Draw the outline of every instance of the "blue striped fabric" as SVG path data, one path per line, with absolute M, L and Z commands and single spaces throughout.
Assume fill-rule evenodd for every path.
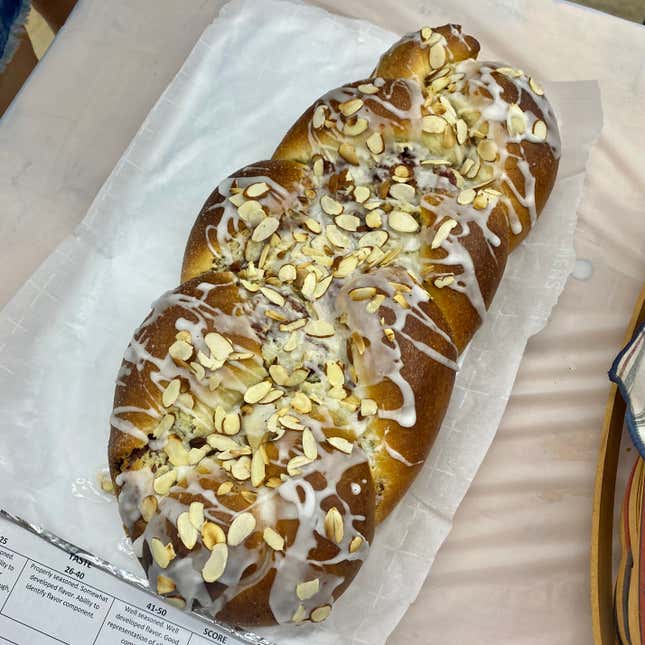
M 30 0 L 0 0 L 0 72 L 2 72 L 7 64 L 11 59 L 18 43 L 18 35 L 25 21 L 30 8 Z
M 645 323 L 637 329 L 631 340 L 616 358 L 609 373 L 609 378 L 617 384 L 627 405 L 626 422 L 633 442 L 642 457 L 645 458 Z

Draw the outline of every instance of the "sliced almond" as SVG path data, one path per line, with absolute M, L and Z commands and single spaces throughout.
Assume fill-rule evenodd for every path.
M 369 299 L 373 297 L 376 293 L 376 287 L 357 287 L 359 288 L 352 289 L 349 293 L 351 299 L 355 301 L 360 301 Z
M 192 356 L 193 350 L 192 345 L 182 340 L 177 340 L 169 348 L 168 352 L 173 359 L 186 361 Z
M 355 147 L 351 145 L 346 143 L 342 143 L 338 149 L 339 155 L 348 163 L 354 165 L 359 165 L 360 163 Z
M 177 519 L 177 528 L 179 536 L 184 545 L 190 550 L 195 546 L 199 533 L 197 529 L 193 525 L 190 520 L 189 512 L 182 512 Z
M 434 249 L 439 248 L 443 242 L 448 237 L 450 233 L 458 224 L 454 219 L 448 218 L 441 224 L 436 233 L 433 239 L 431 244 L 431 248 Z
M 269 366 L 269 373 L 274 382 L 279 385 L 283 386 L 287 384 L 289 378 L 289 374 L 283 366 L 276 364 Z
M 266 182 L 262 181 L 263 182 L 257 182 L 250 185 L 243 191 L 246 197 L 251 199 L 260 198 L 264 196 L 269 192 L 270 188 Z
M 292 264 L 285 264 L 279 269 L 278 276 L 281 282 L 291 282 L 295 280 L 297 276 L 296 267 Z
M 314 609 L 310 614 L 310 618 L 312 622 L 317 623 L 321 622 L 327 619 L 331 612 L 331 605 L 324 605 Z
M 227 359 L 228 357 L 234 350 L 233 346 L 228 339 L 221 335 L 222 334 L 212 332 L 207 334 L 204 339 L 206 344 L 210 350 L 212 355 L 216 360 L 223 361 Z
M 342 278 L 346 277 L 354 272 L 358 265 L 358 259 L 354 256 L 350 255 L 342 259 L 338 265 L 334 273 L 334 277 L 338 278 Z
M 423 41 L 428 41 L 432 35 L 433 31 L 430 27 L 425 26 L 420 29 L 420 35 Z
M 338 544 L 342 543 L 344 532 L 344 525 L 342 516 L 336 507 L 332 507 L 327 511 L 324 522 L 325 533 L 328 539 Z
M 476 196 L 476 192 L 473 188 L 469 188 L 460 192 L 457 198 L 457 203 L 461 205 L 467 205 L 473 202 Z
M 343 249 L 348 249 L 351 245 L 351 241 L 349 237 L 342 232 L 338 228 L 335 224 L 331 224 L 326 226 L 325 233 L 330 242 L 336 247 Z
M 286 428 L 299 431 L 304 430 L 305 426 L 301 423 L 299 419 L 289 414 L 285 414 L 279 417 L 279 423 Z
M 251 239 L 255 242 L 261 242 L 271 237 L 279 227 L 279 220 L 273 217 L 267 217 L 260 221 L 253 231 Z
M 154 491 L 160 495 L 167 495 L 170 489 L 174 484 L 177 480 L 177 472 L 173 469 L 155 478 L 153 482 L 153 487 Z
M 180 393 L 181 383 L 180 379 L 172 379 L 166 387 L 162 395 L 162 401 L 163 405 L 167 408 L 172 406 L 176 401 Z
M 165 545 L 159 539 L 155 537 L 149 543 L 151 553 L 153 558 L 160 568 L 166 569 L 171 561 L 175 558 L 176 555 L 172 543 Z
M 248 512 L 243 512 L 235 517 L 230 526 L 228 532 L 227 541 L 230 546 L 236 546 L 240 544 L 249 537 L 256 527 L 256 521 L 254 516 Z
M 325 124 L 327 112 L 328 107 L 324 105 L 320 105 L 315 108 L 314 113 L 312 119 L 312 124 L 315 129 L 320 129 Z
M 141 499 L 139 503 L 139 510 L 143 519 L 146 523 L 149 522 L 154 515 L 157 509 L 158 505 L 157 498 L 153 495 L 149 495 Z
M 302 455 L 291 458 L 287 464 L 287 471 L 290 476 L 294 476 L 302 474 L 301 468 L 312 462 L 307 457 Z
M 492 162 L 496 160 L 497 156 L 498 149 L 497 144 L 492 140 L 488 139 L 484 139 L 477 145 L 477 151 L 480 157 L 485 161 Z
M 545 122 L 541 120 L 537 120 L 533 126 L 533 134 L 537 139 L 541 141 L 545 141 L 547 137 L 547 127 Z
M 361 400 L 360 405 L 360 413 L 363 417 L 370 416 L 377 414 L 378 410 L 378 406 L 375 400 L 367 398 Z
M 246 391 L 244 395 L 244 401 L 250 404 L 256 403 L 262 399 L 272 388 L 272 384 L 270 380 L 266 380 L 249 387 Z
M 343 370 L 337 361 L 328 361 L 325 365 L 325 369 L 327 378 L 332 386 L 341 386 L 345 383 L 345 379 Z
M 183 442 L 175 435 L 171 435 L 168 439 L 164 447 L 164 451 L 168 457 L 168 459 L 173 466 L 184 466 L 188 464 L 188 450 L 183 446 Z
M 268 287 L 261 287 L 260 292 L 271 302 L 281 307 L 285 306 L 285 298 L 278 292 Z
M 296 593 L 297 597 L 301 600 L 306 600 L 311 598 L 319 592 L 320 586 L 320 582 L 318 578 L 313 579 L 299 583 L 296 587 Z
M 365 221 L 368 227 L 374 229 L 380 228 L 382 225 L 382 213 L 384 212 L 379 209 L 368 212 L 365 218 Z
M 406 202 L 413 202 L 416 192 L 414 187 L 408 184 L 401 183 L 397 183 L 392 185 L 389 190 L 389 194 L 394 198 Z
M 302 446 L 304 454 L 309 460 L 313 461 L 317 458 L 318 454 L 317 448 L 317 444 L 312 432 L 309 428 L 304 428 L 302 435 Z
M 283 537 L 272 528 L 270 527 L 266 527 L 263 532 L 263 539 L 273 550 L 278 551 L 283 551 L 285 542 Z
M 357 230 L 361 223 L 359 218 L 353 215 L 345 214 L 341 214 L 334 219 L 335 224 L 341 229 L 348 231 L 353 232 Z
M 307 335 L 314 337 L 324 338 L 333 336 L 335 331 L 332 324 L 324 320 L 317 319 L 315 320 L 310 320 L 305 326 L 304 330 Z
M 260 451 L 258 449 L 253 455 L 251 462 L 251 482 L 254 487 L 258 487 L 261 486 L 265 478 L 265 464 Z
M 171 414 L 165 414 L 157 426 L 153 431 L 153 437 L 158 438 L 165 434 L 173 427 L 175 420 L 175 416 Z
M 222 496 L 227 494 L 231 492 L 233 490 L 234 486 L 233 482 L 229 481 L 226 481 L 219 485 L 218 489 L 217 489 L 216 493 L 218 496 Z
M 359 240 L 359 248 L 370 247 L 368 246 L 380 247 L 384 245 L 387 241 L 389 237 L 388 232 L 381 230 L 376 230 L 363 234 Z
M 409 233 L 417 231 L 419 227 L 418 223 L 413 216 L 406 212 L 398 210 L 394 210 L 388 214 L 388 223 L 391 228 L 396 231 L 399 232 Z
M 229 451 L 238 449 L 241 446 L 236 441 L 227 436 L 216 434 L 211 434 L 206 440 L 209 446 L 218 451 Z
M 202 542 L 211 551 L 216 544 L 224 544 L 226 541 L 226 537 L 222 528 L 218 525 L 212 522 L 205 522 L 201 528 Z
M 313 407 L 311 400 L 307 395 L 302 392 L 296 392 L 293 397 L 291 401 L 291 407 L 298 412 L 305 414 L 311 413 Z
M 450 275 L 446 276 L 440 277 L 434 280 L 434 285 L 438 288 L 442 288 L 446 286 L 448 286 L 454 282 L 454 276 Z
M 445 120 L 441 117 L 436 115 L 431 115 L 423 117 L 422 122 L 422 131 L 433 134 L 439 134 L 443 133 L 445 129 L 447 124 Z
M 459 119 L 456 123 L 456 127 L 457 141 L 461 146 L 467 141 L 468 137 L 468 125 L 463 119 Z
M 321 224 L 317 221 L 311 218 L 307 218 L 304 223 L 307 228 L 312 232 L 316 234 L 320 234 L 322 230 Z
M 430 49 L 429 56 L 429 60 L 431 68 L 435 70 L 442 68 L 446 61 L 446 51 L 444 46 L 440 43 L 435 43 Z
M 222 431 L 227 435 L 234 435 L 238 433 L 240 429 L 241 425 L 239 414 L 236 412 L 231 412 L 224 417 L 222 424 Z
M 333 279 L 333 276 L 328 276 L 317 283 L 313 294 L 315 299 L 319 299 L 325 294 L 331 283 Z
M 361 134 L 367 130 L 369 124 L 366 118 L 358 117 L 354 123 L 346 123 L 343 128 L 343 134 L 350 136 L 357 136 Z
M 283 347 L 285 352 L 291 352 L 295 350 L 298 344 L 299 335 L 295 332 L 291 332 L 289 337 Z
M 246 200 L 238 208 L 238 213 L 241 219 L 242 219 L 246 222 L 257 224 L 264 216 L 264 211 L 260 202 L 253 200 Z
M 544 95 L 544 91 L 542 87 L 536 80 L 531 77 L 530 79 L 529 77 L 529 84 L 531 89 L 536 95 L 540 96 Z
M 355 113 L 363 107 L 364 103 L 360 98 L 353 98 L 349 100 L 339 104 L 338 108 L 343 115 L 347 117 Z
M 181 340 L 190 344 L 192 344 L 192 337 L 190 332 L 186 330 L 180 330 L 175 336 L 176 340 Z
M 318 156 L 313 163 L 313 169 L 314 175 L 319 176 L 317 177 L 322 177 L 324 173 L 324 161 L 322 157 Z
M 360 549 L 361 546 L 363 542 L 363 538 L 359 536 L 355 536 L 351 541 L 349 547 L 349 553 L 353 553 Z
M 309 371 L 305 369 L 296 369 L 291 373 L 288 384 L 291 387 L 299 385 L 306 380 L 309 374 Z
M 157 593 L 163 595 L 175 591 L 176 586 L 173 580 L 166 576 L 158 575 L 157 578 Z
M 227 565 L 228 551 L 227 544 L 219 543 L 213 546 L 210 556 L 202 570 L 202 576 L 205 581 L 209 583 L 217 581 L 223 574 Z
M 306 619 L 307 615 L 306 611 L 303 605 L 300 603 L 297 609 L 292 616 L 291 621 L 295 623 L 301 623 Z
M 323 211 L 329 215 L 335 216 L 341 214 L 343 210 L 342 204 L 334 199 L 328 195 L 323 195 L 320 200 L 320 204 Z
M 351 454 L 353 450 L 353 443 L 347 440 L 342 437 L 337 436 L 327 437 L 327 442 L 335 448 L 347 454 Z
M 512 136 L 522 135 L 526 129 L 526 117 L 519 105 L 514 103 L 509 106 L 507 117 L 507 129 Z
M 251 461 L 248 456 L 243 455 L 236 460 L 232 462 L 231 468 L 230 472 L 234 478 L 240 481 L 245 481 L 251 478 Z
M 363 203 L 369 199 L 371 193 L 367 186 L 356 186 L 353 192 L 355 201 L 359 203 Z
M 370 152 L 376 155 L 383 153 L 384 149 L 384 140 L 382 135 L 378 132 L 374 132 L 368 137 L 366 141 L 366 145 Z

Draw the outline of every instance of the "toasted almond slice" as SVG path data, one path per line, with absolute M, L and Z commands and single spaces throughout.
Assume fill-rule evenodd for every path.
M 260 242 L 269 238 L 279 228 L 279 220 L 269 216 L 260 221 L 253 231 L 251 239 L 255 242 Z
M 142 499 L 139 503 L 139 510 L 143 519 L 146 523 L 149 522 L 154 515 L 157 509 L 158 505 L 157 498 L 153 495 L 148 495 Z
M 315 320 L 310 320 L 305 326 L 304 330 L 307 335 L 315 337 L 324 338 L 333 336 L 335 331 L 332 324 L 324 320 L 317 319 Z
M 189 507 L 189 518 L 192 525 L 196 530 L 200 530 L 204 522 L 204 507 L 203 503 L 199 502 L 192 502 Z
M 184 545 L 190 550 L 195 546 L 199 533 L 197 529 L 191 524 L 189 513 L 187 512 L 182 512 L 177 519 L 177 528 L 179 536 Z
M 291 415 L 285 414 L 279 417 L 279 423 L 286 428 L 300 431 L 304 429 L 305 427 L 300 421 L 299 419 Z
M 369 199 L 371 193 L 367 186 L 356 186 L 353 192 L 355 201 L 359 203 L 363 203 Z
M 383 153 L 385 147 L 384 142 L 383 135 L 379 132 L 374 132 L 368 137 L 366 141 L 366 145 L 370 152 L 376 155 Z
M 227 541 L 230 546 L 237 546 L 247 539 L 255 529 L 256 523 L 255 517 L 250 512 L 243 512 L 235 517 L 230 526 L 228 532 Z
M 324 105 L 320 105 L 315 108 L 314 113 L 312 119 L 312 124 L 315 129 L 320 129 L 325 124 L 328 107 Z
M 359 240 L 359 248 L 370 247 L 368 246 L 380 247 L 384 245 L 387 241 L 389 237 L 388 232 L 381 230 L 375 230 L 364 234 Z
M 359 218 L 353 215 L 345 214 L 341 214 L 334 219 L 335 224 L 341 229 L 348 231 L 353 232 L 357 230 L 361 223 Z
M 307 228 L 312 232 L 316 234 L 320 234 L 322 230 L 321 224 L 317 221 L 311 218 L 307 218 L 304 223 Z
M 285 542 L 283 537 L 272 528 L 270 527 L 266 527 L 263 532 L 263 539 L 273 550 L 278 551 L 283 551 Z
M 306 600 L 311 598 L 319 592 L 320 587 L 320 583 L 318 578 L 313 579 L 299 583 L 296 587 L 296 591 L 297 597 L 301 600 Z
M 461 205 L 467 205 L 473 202 L 476 196 L 476 192 L 473 188 L 469 188 L 460 192 L 457 198 L 457 203 Z
M 230 470 L 231 473 L 234 478 L 240 481 L 245 481 L 250 479 L 251 475 L 250 464 L 251 466 L 251 461 L 248 456 L 245 455 L 240 457 L 236 460 L 228 463 L 232 463 Z M 225 464 L 226 462 L 222 462 Z
M 359 287 L 353 289 L 349 292 L 350 298 L 355 301 L 360 301 L 369 299 L 376 294 L 376 287 Z
M 158 438 L 165 434 L 173 427 L 175 420 L 175 416 L 171 414 L 165 414 L 157 426 L 153 431 L 153 437 Z
M 272 384 L 270 380 L 266 380 L 249 387 L 246 391 L 244 395 L 244 399 L 246 403 L 252 404 L 256 403 L 265 396 L 272 388 Z
M 406 165 L 402 164 L 398 164 L 394 169 L 394 176 L 400 178 L 407 179 L 410 175 L 410 170 Z
M 217 524 L 208 521 L 203 524 L 201 528 L 202 542 L 207 549 L 212 550 L 216 544 L 226 544 L 226 536 L 222 528 Z
M 254 487 L 258 487 L 261 486 L 265 478 L 265 464 L 261 453 L 258 449 L 252 456 L 251 465 L 251 482 Z
M 331 605 L 324 605 L 314 609 L 310 614 L 310 618 L 312 622 L 317 623 L 321 622 L 327 619 L 331 612 Z
M 351 246 L 351 242 L 350 238 L 339 230 L 335 224 L 331 224 L 326 226 L 325 231 L 326 236 L 331 243 L 337 248 L 346 249 Z
M 276 401 L 281 398 L 284 394 L 283 390 L 277 389 L 272 389 L 267 395 L 260 400 L 260 404 L 264 405 Z
M 485 161 L 492 162 L 496 160 L 497 156 L 498 149 L 497 145 L 493 140 L 489 139 L 484 139 L 477 145 L 477 151 L 480 157 Z
M 357 88 L 361 93 L 370 95 L 378 93 L 379 89 L 374 84 L 370 83 L 365 83 L 364 84 L 360 84 Z
M 429 60 L 431 68 L 435 70 L 442 68 L 446 61 L 446 50 L 441 43 L 435 43 L 430 49 L 429 56 Z
M 378 406 L 375 400 L 367 398 L 361 400 L 360 405 L 360 414 L 365 417 L 366 416 L 371 416 L 377 414 L 378 410 Z
M 210 556 L 202 570 L 202 576 L 206 582 L 211 583 L 217 581 L 223 574 L 226 568 L 228 555 L 228 548 L 226 544 L 218 543 L 213 546 Z
M 547 127 L 545 122 L 541 120 L 537 120 L 533 126 L 533 134 L 537 139 L 541 141 L 545 141 L 547 137 Z
M 297 276 L 296 267 L 292 264 L 285 264 L 279 269 L 278 276 L 281 282 L 291 282 L 295 280 Z
M 287 471 L 290 476 L 300 475 L 303 472 L 299 469 L 312 462 L 304 454 L 291 458 L 287 464 Z
M 311 413 L 313 407 L 311 400 L 307 395 L 302 392 L 296 392 L 293 397 L 291 401 L 291 407 L 298 412 L 305 414 Z
M 354 165 L 359 165 L 360 163 L 355 147 L 351 145 L 346 143 L 341 143 L 338 149 L 339 155 L 348 163 Z
M 317 299 L 321 298 L 326 292 L 330 285 L 334 277 L 330 275 L 318 282 L 314 291 L 314 298 Z
M 328 195 L 323 195 L 320 200 L 320 204 L 322 209 L 326 214 L 334 216 L 342 213 L 343 209 L 342 204 L 334 199 Z
M 526 131 L 526 117 L 520 106 L 514 103 L 509 106 L 507 117 L 507 128 L 510 134 L 514 136 L 521 135 Z
M 419 227 L 418 223 L 410 213 L 398 210 L 391 211 L 388 216 L 388 224 L 394 231 L 406 233 L 416 232 Z
M 337 436 L 327 437 L 327 442 L 335 448 L 347 454 L 351 454 L 353 450 L 353 444 L 349 441 L 342 437 Z
M 382 225 L 382 213 L 384 212 L 379 209 L 368 212 L 365 218 L 365 221 L 368 227 L 374 229 L 380 228 Z
M 305 276 L 302 284 L 301 291 L 302 295 L 309 300 L 313 300 L 316 283 L 316 278 L 315 273 L 311 272 Z
M 447 238 L 450 233 L 458 224 L 454 219 L 448 218 L 440 225 L 433 239 L 431 244 L 431 248 L 434 249 L 439 248 L 443 242 Z
M 259 291 L 259 285 L 255 283 L 253 283 L 245 279 L 241 279 L 240 282 L 244 288 L 253 293 Z
M 343 517 L 342 516 L 336 507 L 331 507 L 327 512 L 324 521 L 324 526 L 326 535 L 329 540 L 333 541 L 337 544 L 341 543 L 343 539 L 344 531 Z
M 344 258 L 341 261 L 338 265 L 334 273 L 334 277 L 339 278 L 343 278 L 348 276 L 352 274 L 358 265 L 358 260 L 355 256 L 349 255 Z
M 348 394 L 343 386 L 337 386 L 329 389 L 327 393 L 330 398 L 341 401 L 347 398 Z
M 238 449 L 241 446 L 236 441 L 232 439 L 228 436 L 216 434 L 211 434 L 213 435 L 208 436 L 206 440 L 208 444 L 214 449 L 218 451 L 229 451 Z
M 153 482 L 153 488 L 156 493 L 160 495 L 167 495 L 171 487 L 173 486 L 177 479 L 177 474 L 176 470 L 172 469 L 155 478 Z
M 457 140 L 460 145 L 463 145 L 467 141 L 468 137 L 468 125 L 463 119 L 459 119 L 456 123 L 456 128 Z
M 182 340 L 177 340 L 169 348 L 168 352 L 173 359 L 186 361 L 192 356 L 193 350 L 192 345 Z
M 305 381 L 309 374 L 309 371 L 306 369 L 295 369 L 291 374 L 289 379 L 288 386 L 292 387 L 300 384 Z
M 454 276 L 452 275 L 448 275 L 446 276 L 440 277 L 434 280 L 434 285 L 438 288 L 442 288 L 451 284 L 454 282 Z
M 151 539 L 149 544 L 151 553 L 153 558 L 160 568 L 166 569 L 171 561 L 176 556 L 172 542 L 165 545 L 161 542 L 161 540 L 155 537 Z
M 173 580 L 166 576 L 160 575 L 157 576 L 157 593 L 163 595 L 175 591 L 176 586 Z
M 285 305 L 286 300 L 280 293 L 268 287 L 261 287 L 260 292 L 271 302 L 281 307 Z
M 237 207 L 241 206 L 244 202 L 245 201 L 245 197 L 243 193 L 238 193 L 228 197 L 229 201 L 235 206 Z
M 529 84 L 531 89 L 536 95 L 540 96 L 544 95 L 544 91 L 542 87 L 536 80 L 531 77 L 530 79 L 529 77 Z
M 420 34 L 421 38 L 425 41 L 428 41 L 432 35 L 433 31 L 430 27 L 426 26 L 420 29 Z
M 175 435 L 171 435 L 168 439 L 164 447 L 164 451 L 168 457 L 168 459 L 173 466 L 184 466 L 188 464 L 188 452 L 179 438 Z
M 313 163 L 313 169 L 314 175 L 319 176 L 317 177 L 322 177 L 324 173 L 324 161 L 322 157 L 318 156 Z
M 489 196 L 483 191 L 478 191 L 473 203 L 474 208 L 478 210 L 484 210 L 488 205 Z
M 197 378 L 197 379 L 201 381 L 205 378 L 205 369 L 200 363 L 196 362 L 191 362 L 190 365 L 191 369 Z
M 325 365 L 325 369 L 327 378 L 332 386 L 341 386 L 345 383 L 345 379 L 343 370 L 337 361 L 327 361 Z
M 450 77 L 446 75 L 437 78 L 431 82 L 430 87 L 432 91 L 436 94 L 440 93 L 444 89 L 451 84 L 452 81 Z M 447 67 L 443 69 L 447 72 Z
M 298 344 L 299 335 L 295 331 L 290 333 L 290 335 L 283 347 L 284 351 L 291 352 L 295 350 Z
M 353 98 L 338 105 L 338 108 L 343 115 L 347 117 L 355 113 L 363 107 L 364 103 L 360 98 Z
M 426 159 L 421 161 L 421 165 L 435 166 L 444 165 L 451 165 L 451 161 L 444 159 Z
M 343 134 L 350 136 L 357 136 L 361 134 L 367 130 L 369 124 L 366 118 L 358 117 L 354 123 L 346 123 L 343 128 Z
M 262 181 L 263 182 L 257 182 L 250 185 L 243 191 L 246 197 L 251 199 L 260 198 L 264 196 L 269 192 L 270 188 L 266 182 Z
M 362 545 L 363 541 L 363 538 L 359 536 L 356 536 L 352 538 L 352 539 L 349 546 L 349 553 L 353 553 L 359 550 Z
M 398 183 L 400 184 L 394 184 L 390 187 L 389 192 L 390 196 L 401 201 L 407 202 L 411 202 L 414 200 L 416 192 L 414 187 L 408 184 Z
M 276 364 L 269 366 L 269 373 L 274 382 L 279 385 L 283 386 L 287 384 L 289 378 L 289 374 L 283 366 Z
M 228 481 L 221 483 L 216 492 L 217 496 L 221 496 L 225 495 L 229 493 L 233 490 L 234 486 L 233 482 L 229 481 Z
M 228 339 L 218 333 L 212 332 L 206 335 L 204 339 L 206 344 L 210 350 L 213 358 L 220 361 L 225 361 L 234 350 L 233 346 Z
M 176 401 L 180 393 L 181 383 L 180 379 L 172 379 L 166 387 L 162 395 L 162 401 L 163 405 L 167 408 L 172 406 Z
M 247 222 L 254 224 L 258 223 L 264 216 L 264 211 L 260 202 L 253 200 L 247 200 L 238 207 L 238 213 L 241 219 Z
M 295 623 L 301 623 L 307 618 L 307 614 L 305 609 L 303 605 L 300 603 L 297 609 L 292 616 L 291 621 Z
M 317 444 L 312 432 L 309 428 L 304 428 L 302 435 L 302 446 L 304 454 L 309 460 L 314 461 L 318 455 Z
M 433 115 L 429 115 L 422 118 L 422 131 L 433 134 L 439 134 L 443 133 L 445 129 L 447 124 L 445 120 L 441 116 Z
M 239 414 L 236 412 L 231 412 L 224 417 L 222 424 L 222 431 L 227 435 L 234 435 L 238 433 L 241 426 Z

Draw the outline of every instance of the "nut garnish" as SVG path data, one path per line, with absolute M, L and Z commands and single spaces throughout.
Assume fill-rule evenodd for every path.
M 305 325 L 304 330 L 307 335 L 322 338 L 334 336 L 334 328 L 332 324 L 326 321 L 319 319 L 315 320 L 311 320 Z
M 182 512 L 177 519 L 177 528 L 179 536 L 186 548 L 191 549 L 195 546 L 199 533 L 190 520 L 189 512 Z
M 312 611 L 310 617 L 312 621 L 316 623 L 321 622 L 327 619 L 331 612 L 331 605 L 324 605 L 317 608 Z
M 384 150 L 384 142 L 383 137 L 380 132 L 375 132 L 369 136 L 366 141 L 366 145 L 370 152 L 376 155 L 381 154 Z
M 342 437 L 337 436 L 327 437 L 327 442 L 335 448 L 347 454 L 351 454 L 353 450 L 353 444 L 347 440 Z
M 326 118 L 327 106 L 323 105 L 318 105 L 314 111 L 312 119 L 312 124 L 315 129 L 321 128 L 325 123 Z
M 364 84 L 360 84 L 357 88 L 361 93 L 371 95 L 369 94 L 374 94 L 378 93 L 378 89 L 374 84 L 370 83 L 365 83 Z
M 352 232 L 354 232 L 357 230 L 361 223 L 359 218 L 353 215 L 345 214 L 341 214 L 334 219 L 335 224 L 341 229 Z
M 349 292 L 350 298 L 355 301 L 360 301 L 369 299 L 376 294 L 376 287 L 359 287 L 353 289 Z
M 328 539 L 338 544 L 342 543 L 344 532 L 344 528 L 342 516 L 336 507 L 332 507 L 326 514 L 324 521 L 325 532 Z
M 355 165 L 359 165 L 360 161 L 357 154 L 355 147 L 351 145 L 346 143 L 342 143 L 339 147 L 338 151 L 340 156 L 348 163 Z
M 359 203 L 363 203 L 369 199 L 370 195 L 370 189 L 366 186 L 356 186 L 353 192 L 355 201 Z
M 418 230 L 419 226 L 417 222 L 412 215 L 403 211 L 395 210 L 388 214 L 388 225 L 394 230 L 398 232 L 415 232 Z
M 533 134 L 537 139 L 541 141 L 545 141 L 547 137 L 547 127 L 545 122 L 541 120 L 537 120 L 533 126 Z
M 157 499 L 154 495 L 148 495 L 142 499 L 139 503 L 139 510 L 141 515 L 145 522 L 149 522 L 155 513 L 157 509 L 158 504 Z
M 211 332 L 205 336 L 204 340 L 211 352 L 211 354 L 216 360 L 223 361 L 227 359 L 230 354 L 235 350 L 230 342 L 230 341 L 219 333 Z
M 163 405 L 167 408 L 172 406 L 175 402 L 180 394 L 181 382 L 179 379 L 173 379 L 166 387 L 162 395 L 162 401 Z
M 358 117 L 354 123 L 346 123 L 343 129 L 343 133 L 349 136 L 357 136 L 367 130 L 369 124 L 366 118 Z
M 222 432 L 227 435 L 234 435 L 238 433 L 240 429 L 241 425 L 240 418 L 236 412 L 232 412 L 225 416 L 222 422 Z
M 293 623 L 301 623 L 306 619 L 307 615 L 304 605 L 300 604 L 297 609 L 294 613 L 291 619 Z
M 454 276 L 450 275 L 440 277 L 434 280 L 434 283 L 437 288 L 442 288 L 451 284 L 454 282 Z
M 389 190 L 389 194 L 394 198 L 406 202 L 411 202 L 414 200 L 416 192 L 414 187 L 408 184 L 401 183 L 397 183 L 392 185 Z
M 266 527 L 263 532 L 263 539 L 273 550 L 278 551 L 284 551 L 284 538 L 271 527 Z
M 272 388 L 272 384 L 270 380 L 266 380 L 249 387 L 246 391 L 244 395 L 244 401 L 250 404 L 256 403 L 262 399 Z
M 218 525 L 212 522 L 205 522 L 201 528 L 202 542 L 211 551 L 216 544 L 224 544 L 226 541 L 226 536 L 222 528 Z
M 309 428 L 304 428 L 302 436 L 302 443 L 303 451 L 305 455 L 308 459 L 312 461 L 316 459 L 318 454 L 316 441 L 313 434 Z
M 308 414 L 312 409 L 312 403 L 308 396 L 302 392 L 296 392 L 293 397 L 291 401 L 291 407 L 297 411 L 304 414 Z
M 341 214 L 343 210 L 343 206 L 339 202 L 327 195 L 323 195 L 320 200 L 320 204 L 322 209 L 326 214 L 334 216 Z
M 173 469 L 162 474 L 155 478 L 153 482 L 153 487 L 154 491 L 160 495 L 167 495 L 171 487 L 173 486 L 177 479 L 177 472 Z
M 226 567 L 228 555 L 228 548 L 226 544 L 218 543 L 214 545 L 210 556 L 202 570 L 202 576 L 206 582 L 212 583 L 219 579 L 224 572 Z
M 474 200 L 476 195 L 476 191 L 472 188 L 468 188 L 460 192 L 457 198 L 457 203 L 461 205 L 466 205 L 470 204 Z
M 311 598 L 318 593 L 320 586 L 319 580 L 320 579 L 317 578 L 299 583 L 296 587 L 296 591 L 297 597 L 301 600 L 306 600 Z
M 260 242 L 271 237 L 279 227 L 279 220 L 269 216 L 260 221 L 254 230 L 251 239 L 255 242 Z
M 360 98 L 354 98 L 339 104 L 338 108 L 344 116 L 350 116 L 362 108 L 364 104 Z
M 193 350 L 192 345 L 182 340 L 176 340 L 169 348 L 168 352 L 173 359 L 186 361 L 192 356 Z
M 511 135 L 520 135 L 524 133 L 526 129 L 526 117 L 520 106 L 514 103 L 509 106 L 507 118 L 507 129 Z
M 422 127 L 423 131 L 428 133 L 435 134 L 439 134 L 444 132 L 447 122 L 442 117 L 435 115 L 424 116 L 422 122 Z
M 162 595 L 168 593 L 175 592 L 176 586 L 173 580 L 166 576 L 160 575 L 157 576 L 157 593 Z
M 365 221 L 368 227 L 375 229 L 382 227 L 382 216 L 381 218 L 382 211 L 378 210 L 373 210 L 369 212 L 366 216 Z
M 295 280 L 297 276 L 296 267 L 292 264 L 285 264 L 279 269 L 278 276 L 281 282 L 291 282 Z
M 484 139 L 477 145 L 477 151 L 480 157 L 485 161 L 492 162 L 496 160 L 498 149 L 497 144 L 492 140 L 488 139 Z
M 259 450 L 254 452 L 251 462 L 251 482 L 254 487 L 259 487 L 263 482 L 265 478 L 265 464 L 261 453 Z
M 363 542 L 363 538 L 359 536 L 355 536 L 351 541 L 349 547 L 349 552 L 352 553 L 356 552 L 361 546 Z
M 360 413 L 363 417 L 374 415 L 378 412 L 378 406 L 375 400 L 367 398 L 361 400 L 360 407 Z
M 529 83 L 530 87 L 535 94 L 539 96 L 541 96 L 545 93 L 542 87 L 536 80 L 531 77 L 530 79 L 529 77 Z
M 227 541 L 230 546 L 236 546 L 242 543 L 254 530 L 256 526 L 256 521 L 254 516 L 248 512 L 244 512 L 234 518 L 231 524 L 228 531 Z
M 225 495 L 231 492 L 234 486 L 233 482 L 228 481 L 221 483 L 216 492 L 216 494 L 219 496 Z
M 203 503 L 199 502 L 192 502 L 189 507 L 189 516 L 191 524 L 193 525 L 195 529 L 200 530 L 204 522 L 204 507 Z
M 167 568 L 169 564 L 176 556 L 172 543 L 170 542 L 166 545 L 163 544 L 159 538 L 152 538 L 149 545 L 152 556 L 156 563 L 163 569 Z
M 270 188 L 266 182 L 262 181 L 263 182 L 257 182 L 250 185 L 245 189 L 244 193 L 247 198 L 261 198 L 269 192 Z
M 458 224 L 454 219 L 448 218 L 439 227 L 436 232 L 431 244 L 431 248 L 434 249 L 439 248 L 443 242 L 446 240 L 450 233 Z

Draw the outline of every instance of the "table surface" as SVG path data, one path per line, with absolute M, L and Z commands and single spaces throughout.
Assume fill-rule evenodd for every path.
M 436 0 L 432 3 L 394 0 L 317 0 L 316 5 L 371 21 L 399 33 L 452 19 L 471 29 L 485 45 L 487 39 L 499 38 L 500 24 L 509 35 L 509 60 L 550 80 L 600 80 L 605 127 L 590 159 L 585 195 L 579 207 L 575 246 L 579 257 L 592 261 L 593 275 L 588 281 L 570 279 L 546 329 L 530 341 L 497 437 L 455 519 L 454 528 L 438 556 L 429 579 L 388 643 L 581 643 L 591 643 L 588 566 L 592 494 L 600 430 L 608 388 L 606 372 L 621 343 L 627 321 L 645 275 L 645 154 L 642 143 L 645 129 L 645 28 L 563 2 L 527 0 Z M 110 1 L 82 0 L 0 125 L 0 306 L 4 305 L 59 242 L 73 231 L 153 104 L 184 61 L 204 27 L 217 15 L 222 0 L 187 2 L 167 0 Z M 525 43 L 524 58 L 517 61 L 517 42 Z

